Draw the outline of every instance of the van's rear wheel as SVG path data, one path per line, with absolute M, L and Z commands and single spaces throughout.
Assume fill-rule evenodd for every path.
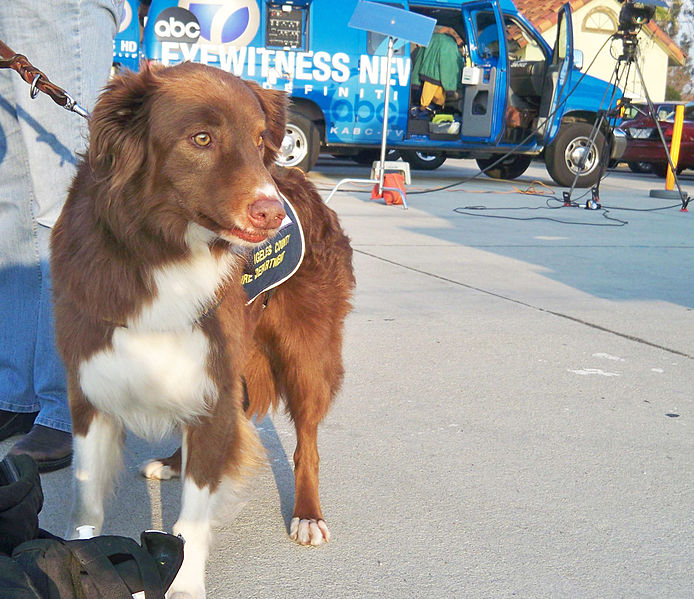
M 515 154 L 506 157 L 496 165 L 484 173 L 489 177 L 495 179 L 514 179 L 520 176 L 527 170 L 531 163 L 533 157 L 529 155 L 519 154 Z M 500 154 L 495 154 L 488 158 L 482 158 L 476 159 L 478 167 L 483 170 L 491 165 L 503 156 Z
M 352 160 L 359 164 L 370 166 L 374 161 L 380 160 L 380 149 L 364 149 L 358 151 L 355 155 L 351 156 Z M 385 160 L 390 161 L 394 161 L 398 159 L 400 155 L 399 150 L 387 149 L 386 153 Z
M 653 164 L 646 162 L 635 161 L 633 162 L 628 162 L 627 164 L 630 170 L 635 173 L 651 173 L 653 170 Z
M 547 169 L 552 179 L 560 185 L 566 187 L 572 186 L 576 173 L 580 173 L 575 185 L 580 188 L 590 187 L 597 183 L 600 172 L 600 162 L 602 154 L 605 150 L 605 142 L 603 134 L 598 131 L 593 144 L 589 143 L 593 127 L 590 123 L 579 122 L 577 123 L 569 123 L 562 125 L 555 139 L 547 148 L 545 152 L 545 160 Z M 582 157 L 586 157 L 582 170 L 580 166 Z
M 320 136 L 317 127 L 312 121 L 301 114 L 290 112 L 287 119 L 285 135 L 276 162 L 282 166 L 299 168 L 306 172 L 310 171 L 316 164 L 320 149 Z
M 668 163 L 656 163 L 652 165 L 652 172 L 657 176 L 661 178 L 666 178 L 668 170 Z M 678 176 L 684 169 L 678 166 L 677 171 Z
M 419 151 L 407 150 L 401 150 L 401 156 L 403 160 L 409 163 L 412 169 L 421 170 L 434 170 L 441 166 L 445 162 L 446 158 L 445 153 L 428 153 Z

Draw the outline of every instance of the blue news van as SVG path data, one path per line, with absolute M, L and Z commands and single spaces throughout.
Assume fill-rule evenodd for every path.
M 141 58 L 166 64 L 193 61 L 215 66 L 270 88 L 285 90 L 292 100 L 280 163 L 311 170 L 321 150 L 336 155 L 349 155 L 366 164 L 377 157 L 381 137 L 386 76 L 390 76 L 391 96 L 387 133 L 388 148 L 398 151 L 414 168 L 437 168 L 447 156 L 475 158 L 483 169 L 512 149 L 513 153 L 485 174 L 495 178 L 516 178 L 526 171 L 533 157 L 543 152 L 549 174 L 559 185 L 570 186 L 583 158 L 584 164 L 576 184 L 586 188 L 598 181 L 600 153 L 612 147 L 612 158 L 618 158 L 626 145 L 605 126 L 591 145 L 590 134 L 602 99 L 615 97 L 606 81 L 581 73 L 582 53 L 574 50 L 570 4 L 559 10 L 556 45 L 552 49 L 510 0 L 392 0 L 386 3 L 433 18 L 445 31 L 453 30 L 466 61 L 457 91 L 445 94 L 445 105 L 437 107 L 438 119 L 421 109 L 422 82 L 412 80 L 413 67 L 422 48 L 409 43 L 397 43 L 389 75 L 386 71 L 387 40 L 383 35 L 347 27 L 358 0 L 152 0 L 142 35 Z M 133 68 L 117 51 L 133 50 L 140 40 L 140 30 L 131 26 L 139 14 L 136 0 L 125 0 L 130 21 L 115 41 L 114 62 Z

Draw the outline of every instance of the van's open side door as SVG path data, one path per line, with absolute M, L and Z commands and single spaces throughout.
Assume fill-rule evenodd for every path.
M 573 30 L 570 5 L 567 3 L 559 10 L 557 24 L 557 35 L 553 51 L 546 68 L 539 115 L 537 137 L 539 142 L 546 146 L 556 134 L 564 112 L 564 103 L 572 89 L 572 79 L 574 60 Z
M 464 21 L 467 28 L 470 56 L 473 68 L 477 71 L 471 83 L 463 84 L 464 95 L 462 113 L 461 138 L 466 141 L 474 141 L 498 143 L 503 134 L 507 94 L 508 54 L 504 23 L 497 0 L 465 3 L 462 8 Z

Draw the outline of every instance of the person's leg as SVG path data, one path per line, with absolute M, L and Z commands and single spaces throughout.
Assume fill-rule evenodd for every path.
M 32 378 L 34 354 L 32 343 L 27 341 L 36 338 L 41 277 L 30 202 L 26 201 L 31 193 L 28 161 L 13 101 L 13 72 L 0 69 L 0 440 L 28 431 L 40 406 L 34 392 Z M 2 30 L 0 20 L 0 38 Z
M 37 225 L 37 238 L 40 257 L 41 285 L 38 309 L 38 322 L 35 348 L 34 371 L 34 390 L 40 405 L 40 411 L 35 421 L 36 424 L 62 431 L 70 432 L 71 428 L 69 408 L 67 404 L 67 385 L 64 365 L 55 345 L 49 254 L 51 229 L 42 225 Z
M 433 103 L 440 106 L 443 106 L 445 102 L 445 95 L 443 88 L 428 81 L 424 81 L 421 94 L 420 105 L 422 109 L 426 109 Z
M 38 299 L 38 323 L 35 344 L 33 383 L 34 391 L 40 406 L 40 411 L 30 431 L 9 451 L 14 454 L 20 453 L 30 455 L 37 461 L 40 472 L 47 472 L 68 466 L 71 461 L 72 453 L 71 422 L 66 390 L 67 386 L 65 368 L 55 346 L 50 274 L 49 253 L 51 229 L 37 224 L 36 237 L 39 249 L 41 276 L 40 295 Z
M 59 458 L 54 467 L 65 465 L 70 452 L 70 422 L 63 366 L 54 344 L 50 289 L 49 254 L 50 229 L 59 215 L 75 170 L 76 154 L 84 150 L 86 135 L 86 121 L 54 104 L 47 96 L 41 94 L 33 101 L 29 96 L 29 86 L 13 73 L 13 101 L 22 136 L 30 180 L 30 193 L 23 197 L 33 217 L 34 266 L 37 277 L 37 293 L 30 298 L 23 296 L 24 301 L 30 302 L 33 315 L 33 335 L 25 335 L 24 342 L 30 349 L 31 357 L 25 362 L 32 370 L 31 390 L 41 409 L 33 430 L 13 448 L 12 453 L 33 453 L 33 448 L 38 448 L 37 458 Z M 23 54 L 53 82 L 62 87 L 89 111 L 99 91 L 106 82 L 112 61 L 112 42 L 120 15 L 121 0 L 17 0 L 11 3 L 0 3 L 0 35 L 15 51 Z M 62 455 L 46 456 L 46 448 L 54 450 Z

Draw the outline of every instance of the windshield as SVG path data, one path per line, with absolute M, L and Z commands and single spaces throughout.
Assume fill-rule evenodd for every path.
M 694 119 L 694 103 L 686 104 L 684 111 L 684 120 L 690 121 Z M 663 115 L 659 109 L 658 114 L 658 120 L 670 121 L 674 121 L 675 111 L 673 110 L 664 115 Z

